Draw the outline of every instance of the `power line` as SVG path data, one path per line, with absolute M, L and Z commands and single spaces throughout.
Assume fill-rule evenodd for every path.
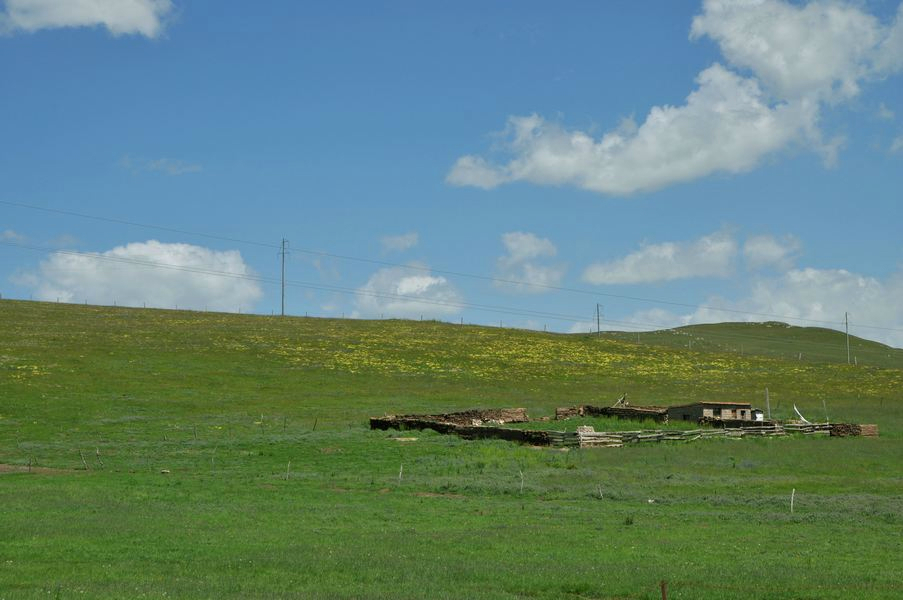
M 300 281 L 293 281 L 253 275 L 247 273 L 220 271 L 212 269 L 100 254 L 49 248 L 11 242 L 0 241 L 1 245 L 54 254 L 66 255 L 151 268 L 156 268 L 252 281 L 265 284 L 279 285 L 358 296 L 363 296 L 396 300 L 413 301 L 423 304 L 456 308 L 467 308 L 484 312 L 555 320 L 576 323 L 587 323 L 586 317 L 543 311 L 537 311 L 523 308 L 462 302 L 453 302 L 436 300 L 414 296 L 350 288 L 339 286 Z M 738 338 L 766 342 L 773 344 L 795 345 L 795 341 L 761 336 L 741 332 L 725 333 L 705 332 L 697 335 L 700 339 L 721 340 L 736 342 Z M 607 323 L 638 329 L 647 328 L 654 328 L 659 331 L 674 331 L 673 327 L 664 324 L 635 322 L 606 319 Z M 606 334 L 619 333 L 611 331 Z
M 528 317 L 537 317 L 570 322 L 580 322 L 584 319 L 580 316 L 512 307 L 462 302 L 454 302 L 437 300 L 416 296 L 366 290 L 302 281 L 285 280 L 285 286 L 363 296 L 400 300 L 461 309 L 466 308 L 482 311 Z M 282 280 L 243 273 L 219 271 L 211 269 L 99 254 L 49 248 L 11 242 L 0 241 L 0 245 L 15 247 L 34 251 L 80 257 L 98 260 L 129 264 L 153 268 L 158 268 L 245 280 L 276 285 L 281 284 Z
M 831 325 L 839 327 L 843 322 L 761 312 L 749 311 L 704 305 L 670 301 L 659 299 L 609 293 L 586 289 L 544 284 L 428 267 L 424 266 L 406 264 L 300 248 L 292 248 L 293 252 L 324 258 L 329 258 L 387 267 L 392 267 L 483 281 L 499 284 L 515 285 L 562 292 L 684 308 L 709 310 L 732 314 L 790 320 L 801 322 Z M 283 246 L 256 241 L 191 231 L 137 222 L 33 205 L 25 203 L 0 200 L 0 204 L 99 221 L 163 231 L 215 240 L 277 249 L 281 250 Z M 855 324 L 859 328 L 899 332 L 903 329 L 865 324 Z
M 0 204 L 46 212 L 117 224 L 169 232 L 217 240 L 278 249 L 280 246 L 272 244 L 229 237 L 202 233 L 155 225 L 140 223 L 132 221 L 86 214 L 77 212 L 44 207 L 23 203 L 0 200 Z

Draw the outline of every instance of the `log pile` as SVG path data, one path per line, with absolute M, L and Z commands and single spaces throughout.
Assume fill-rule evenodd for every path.
M 828 423 L 821 423 L 817 424 L 811 423 L 788 422 L 781 426 L 789 433 L 799 433 L 807 435 L 829 435 L 832 427 L 832 425 Z
M 859 436 L 878 437 L 878 426 L 874 424 L 841 424 L 832 424 L 830 430 L 830 436 L 839 437 Z
M 572 407 L 562 407 L 556 408 L 555 413 L 555 420 L 564 420 L 576 417 L 583 416 L 583 406 L 576 406 Z
M 878 437 L 878 424 L 859 424 L 860 431 L 860 435 L 870 437 Z

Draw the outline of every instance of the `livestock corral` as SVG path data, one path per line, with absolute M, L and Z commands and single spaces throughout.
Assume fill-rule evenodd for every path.
M 645 429 L 626 431 L 596 431 L 592 425 L 580 425 L 573 431 L 566 431 L 550 426 L 539 429 L 511 427 L 523 423 L 551 423 L 547 416 L 532 422 L 524 408 L 502 409 L 476 409 L 458 412 L 429 415 L 391 415 L 370 418 L 370 429 L 429 429 L 445 434 L 454 434 L 467 439 L 498 439 L 543 446 L 574 447 L 619 447 L 628 443 L 674 441 L 693 441 L 718 437 L 737 438 L 760 436 L 782 436 L 790 434 L 823 435 L 838 437 L 860 436 L 878 437 L 878 426 L 873 424 L 828 423 L 762 421 L 714 418 L 709 414 L 699 417 L 697 423 L 701 427 L 690 429 Z M 556 421 L 588 416 L 614 416 L 622 419 L 637 420 L 648 419 L 653 421 L 667 423 L 670 410 L 664 407 L 627 406 L 621 400 L 612 407 L 601 407 L 586 405 L 556 409 Z M 701 407 L 712 403 L 698 403 Z

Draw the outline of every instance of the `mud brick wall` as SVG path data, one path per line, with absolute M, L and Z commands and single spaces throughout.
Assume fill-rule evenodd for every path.
M 479 409 L 434 415 L 421 415 L 420 418 L 426 418 L 463 425 L 472 425 L 474 421 L 506 423 L 516 423 L 529 421 L 525 408 L 503 408 L 501 409 Z
M 559 420 L 580 416 L 613 416 L 624 419 L 639 420 L 651 419 L 657 422 L 668 422 L 667 409 L 663 407 L 600 407 L 589 405 L 580 405 L 582 406 L 556 408 L 556 419 Z
M 551 439 L 548 432 L 511 429 L 490 426 L 467 424 L 460 424 L 439 419 L 450 415 L 407 415 L 397 416 L 391 415 L 384 417 L 371 417 L 370 422 L 370 427 L 377 430 L 400 429 L 431 429 L 443 434 L 455 434 L 467 439 L 498 439 L 534 445 L 551 445 Z M 509 417 L 524 414 L 522 409 L 502 409 L 515 411 L 507 413 Z M 470 414 L 485 413 L 490 411 L 466 411 Z M 459 416 L 464 413 L 452 413 Z

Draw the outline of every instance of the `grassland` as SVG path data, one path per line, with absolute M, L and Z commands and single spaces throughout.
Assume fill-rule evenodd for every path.
M 824 331 L 794 329 L 795 351 L 782 328 L 761 326 L 739 333 L 729 325 L 693 334 L 713 341 L 686 348 L 673 333 L 644 334 L 640 342 L 626 336 L 567 336 L 426 322 L 301 319 L 90 307 L 0 301 L 0 464 L 0 598 L 90 597 L 519 598 L 659 598 L 658 581 L 667 580 L 671 598 L 898 598 L 903 591 L 898 569 L 903 550 L 903 365 L 897 351 L 856 339 L 858 367 L 825 350 Z M 370 432 L 365 418 L 386 412 L 439 412 L 477 407 L 525 406 L 533 416 L 550 415 L 556 406 L 608 402 L 627 391 L 633 402 L 665 404 L 699 399 L 761 401 L 767 385 L 776 416 L 789 416 L 793 403 L 812 418 L 879 423 L 881 438 L 727 440 L 563 452 L 490 441 L 472 442 L 425 432 Z

